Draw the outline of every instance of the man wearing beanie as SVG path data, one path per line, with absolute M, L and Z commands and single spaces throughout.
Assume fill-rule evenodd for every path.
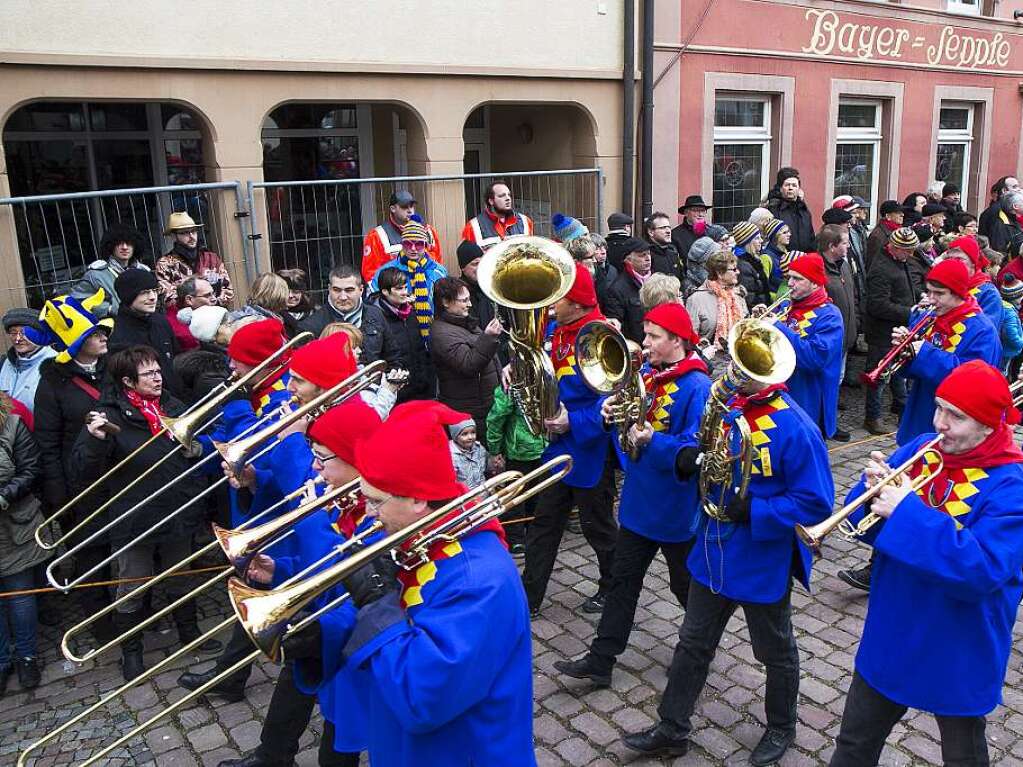
M 961 191 L 960 187 L 952 183 L 945 183 L 942 190 L 941 204 L 946 208 L 945 227 L 944 232 L 949 233 L 954 232 L 954 225 L 953 220 L 956 215 L 963 212 L 961 204 Z
M 42 330 L 38 312 L 28 308 L 16 308 L 7 311 L 2 318 L 2 323 L 10 345 L 0 366 L 0 390 L 7 394 L 14 400 L 22 404 L 32 414 L 36 391 L 40 380 L 42 363 L 47 360 L 56 356 L 57 352 L 45 345 L 37 344 L 29 337 L 33 331 L 40 334 Z
M 534 225 L 530 217 L 521 212 L 514 210 L 512 194 L 509 186 L 502 181 L 495 181 L 488 186 L 484 196 L 485 206 L 481 212 L 466 223 L 461 233 L 461 240 L 473 242 L 484 250 L 508 237 L 516 235 L 533 235 Z
M 696 351 L 697 337 L 686 309 L 678 303 L 662 303 L 645 315 L 643 347 L 649 358 L 641 373 L 650 399 L 643 421 L 630 427 L 629 437 L 640 453 L 635 459 L 620 451 L 618 428 L 614 423 L 613 412 L 617 396 L 604 401 L 601 417 L 614 434 L 625 476 L 619 508 L 619 533 L 615 548 L 612 581 L 596 633 L 587 653 L 575 661 L 555 661 L 555 668 L 570 677 L 590 680 L 600 687 L 609 686 L 615 660 L 626 649 L 644 578 L 655 555 L 660 551 L 668 567 L 670 589 L 681 607 L 685 607 L 690 584 L 685 561 L 691 549 L 700 510 L 697 483 L 699 449 L 694 440 L 711 387 L 706 365 Z
M 471 304 L 469 311 L 469 315 L 476 318 L 480 328 L 485 328 L 496 315 L 496 306 L 480 289 L 477 278 L 477 270 L 483 254 L 482 250 L 475 242 L 464 241 L 459 244 L 456 253 L 462 279 L 469 289 Z
M 812 525 L 824 520 L 833 509 L 834 486 L 826 447 L 819 430 L 781 384 L 767 385 L 749 379 L 730 397 L 724 423 L 734 423 L 741 417 L 749 427 L 753 462 L 748 489 L 743 497 L 712 486 L 703 502 L 714 502 L 722 521 L 700 512 L 696 537 L 687 561 L 691 580 L 683 622 L 657 714 L 659 721 L 647 729 L 624 736 L 625 747 L 648 756 L 684 756 L 690 746 L 695 708 L 715 654 L 731 616 L 741 605 L 749 631 L 752 654 L 767 670 L 763 695 L 766 729 L 749 758 L 750 764 L 761 767 L 779 762 L 795 738 L 800 677 L 798 649 L 791 621 L 791 593 L 795 579 L 808 588 L 814 557 L 795 534 L 795 524 Z M 738 453 L 740 428 L 728 431 L 729 452 Z M 738 651 L 748 658 L 749 650 Z
M 633 218 L 625 213 L 616 212 L 611 214 L 607 219 L 608 231 L 606 235 L 607 247 L 607 261 L 620 272 L 626 253 L 622 250 L 622 244 L 629 238 L 633 236 Z
M 429 241 L 429 234 L 424 226 L 414 221 L 410 221 L 402 229 L 402 251 L 398 257 L 382 265 L 377 274 L 384 268 L 393 267 L 405 272 L 408 277 L 408 287 L 413 299 L 413 309 L 423 338 L 428 339 L 434 313 L 433 298 L 433 286 L 436 281 L 448 275 L 445 267 L 427 257 L 426 252 Z M 380 290 L 375 275 L 371 285 L 373 291 Z
M 416 212 L 417 201 L 408 190 L 398 190 L 390 196 L 387 219 L 364 236 L 361 269 L 363 281 L 369 284 L 384 264 L 398 257 L 402 250 L 402 228 L 410 221 L 417 221 L 425 226 L 429 237 L 429 242 L 426 252 L 429 258 L 438 263 L 443 263 L 437 230 L 431 225 L 425 224 Z
M 841 313 L 832 301 L 826 290 L 827 276 L 823 259 L 818 253 L 808 253 L 792 260 L 789 265 L 789 301 L 776 326 L 789 340 L 795 352 L 796 362 L 795 371 L 787 382 L 789 393 L 828 439 L 836 435 L 838 394 L 843 372 L 844 325 Z M 844 437 L 841 441 L 849 440 L 848 433 L 843 432 Z
M 768 273 L 760 256 L 764 237 L 759 227 L 748 221 L 743 221 L 733 226 L 732 233 L 735 243 L 733 250 L 738 262 L 740 283 L 746 289 L 746 303 L 751 308 L 761 304 L 767 307 L 771 302 L 771 294 Z
M 896 437 L 897 445 L 906 445 L 920 435 L 929 431 L 935 408 L 935 393 L 940 382 L 958 366 L 970 360 L 979 359 L 991 365 L 999 365 L 1001 357 L 1001 346 L 997 332 L 970 293 L 970 279 L 965 266 L 956 259 L 938 262 L 927 275 L 926 292 L 930 310 L 934 312 L 935 318 L 920 338 L 910 344 L 911 361 L 903 370 L 913 382 Z M 899 344 L 908 334 L 907 327 L 896 327 L 892 333 L 892 344 Z M 909 326 L 914 325 L 923 313 L 918 310 L 909 317 Z
M 983 254 L 975 237 L 965 236 L 951 240 L 942 256 L 942 260 L 950 259 L 959 261 L 965 266 L 970 279 L 970 294 L 977 302 L 984 314 L 996 329 L 1001 327 L 1002 317 L 1002 308 L 1001 297 L 997 288 L 984 270 L 991 264 Z
M 369 714 L 368 760 L 376 767 L 475 764 L 490 767 L 535 767 L 530 622 L 516 567 L 504 543 L 500 525 L 495 519 L 456 539 L 429 547 L 425 562 L 415 561 L 397 570 L 382 556 L 343 581 L 358 612 L 354 629 L 346 644 L 330 650 L 358 672 L 360 695 L 357 701 L 344 700 L 344 706 L 363 705 Z M 356 446 L 355 458 L 369 515 L 381 522 L 388 534 L 399 531 L 462 494 L 467 489 L 456 480 L 445 428 L 467 417 L 435 402 L 413 402 L 398 406 L 380 428 Z M 417 471 L 394 471 L 395 446 L 400 444 L 402 460 Z
M 578 332 L 587 322 L 605 319 L 598 306 L 592 275 L 582 264 L 576 262 L 574 283 L 568 293 L 554 305 L 555 322 L 550 351 L 557 382 L 561 409 L 555 417 L 544 422 L 551 442 L 542 455 L 543 462 L 561 455 L 571 455 L 574 465 L 567 476 L 538 495 L 535 516 L 527 531 L 525 565 L 522 577 L 531 614 L 535 616 L 539 613 L 571 508 L 578 507 L 583 533 L 596 555 L 599 572 L 597 594 L 584 603 L 583 611 L 600 613 L 611 582 L 611 567 L 617 530 L 613 515 L 614 476 L 611 445 L 600 414 L 601 397 L 583 382 L 575 355 L 575 343 Z
M 943 439 L 934 449 L 944 460 L 930 482 L 913 492 L 908 479 L 935 473 L 934 455 L 916 461 L 901 479 L 890 484 L 850 518 L 857 525 L 868 511 L 882 518 L 863 538 L 875 551 L 873 586 L 831 767 L 869 767 L 876 765 L 892 727 L 912 708 L 935 715 L 944 764 L 990 765 L 985 733 L 985 715 L 999 705 L 1013 640 L 1012 631 L 1023 590 L 1023 454 L 1014 443 L 1011 427 L 1021 421 L 1003 376 L 989 365 L 975 359 L 952 370 L 937 387 L 932 427 L 888 456 L 873 452 L 860 482 L 850 492 L 847 502 L 913 455 L 938 433 Z
M 147 270 L 130 269 L 121 273 L 115 281 L 115 288 L 120 304 L 115 320 L 114 328 L 109 339 L 109 352 L 114 353 L 132 346 L 143 345 L 155 349 L 163 374 L 163 385 L 177 397 L 181 391 L 181 383 L 173 369 L 172 360 L 179 350 L 170 323 L 158 306 L 159 284 L 155 273 Z

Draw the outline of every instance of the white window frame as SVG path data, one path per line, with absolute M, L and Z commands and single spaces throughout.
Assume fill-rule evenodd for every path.
M 764 200 L 769 190 L 772 164 L 772 98 L 768 96 L 722 90 L 715 92 L 713 114 L 716 115 L 716 107 L 719 100 L 756 102 L 764 104 L 764 118 L 762 127 L 740 126 L 713 126 L 712 159 L 717 145 L 731 144 L 761 146 L 763 150 L 761 179 L 759 197 Z
M 951 13 L 973 16 L 982 16 L 982 0 L 947 0 L 946 5 L 946 10 Z
M 970 162 L 973 149 L 976 105 L 968 102 L 943 101 L 939 105 L 935 165 L 937 161 L 937 148 L 944 144 L 963 144 L 965 149 L 962 178 L 960 183 L 962 200 L 966 200 L 969 192 Z M 966 109 L 968 116 L 966 130 L 940 129 L 940 113 L 941 109 Z
M 840 98 L 836 122 L 842 106 L 870 106 L 875 108 L 875 125 L 871 128 L 836 127 L 836 149 L 834 165 L 837 165 L 837 145 L 868 144 L 873 145 L 871 174 L 872 184 L 869 197 L 871 205 L 869 220 L 874 221 L 878 202 L 880 182 L 879 176 L 882 140 L 883 102 L 875 99 Z M 831 172 L 833 179 L 835 169 L 833 165 Z

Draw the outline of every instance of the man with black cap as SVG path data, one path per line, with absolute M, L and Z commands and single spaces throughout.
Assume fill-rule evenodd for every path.
M 408 190 L 400 190 L 392 194 L 389 199 L 388 218 L 368 233 L 364 238 L 361 271 L 364 281 L 369 284 L 382 265 L 400 256 L 402 247 L 401 228 L 411 220 L 422 220 L 417 216 L 416 209 L 417 201 Z M 425 253 L 435 261 L 442 264 L 441 251 L 437 231 L 432 225 L 424 224 L 431 238 Z
M 684 202 L 678 209 L 678 213 L 683 216 L 682 222 L 671 230 L 671 240 L 677 250 L 680 257 L 685 262 L 689 249 L 695 240 L 705 235 L 707 223 L 706 219 L 707 211 L 713 207 L 705 203 L 701 195 L 688 195 Z
M 637 238 L 631 238 L 626 242 L 627 252 L 623 267 L 616 279 L 607 290 L 605 310 L 608 318 L 617 320 L 621 325 L 622 333 L 629 339 L 641 344 L 644 338 L 643 319 L 645 312 L 640 299 L 640 289 L 651 273 L 651 244 Z
M 607 251 L 607 260 L 616 270 L 620 271 L 622 267 L 626 253 L 623 249 L 625 241 L 632 237 L 633 231 L 633 218 L 624 213 L 615 212 L 608 217 L 607 222 L 609 230 L 606 235 Z
M 158 310 L 159 283 L 155 274 L 147 270 L 131 269 L 120 273 L 115 282 L 115 290 L 120 302 L 119 309 L 115 317 L 115 325 L 108 342 L 109 352 L 113 353 L 134 346 L 147 346 L 155 350 L 160 365 L 164 385 L 175 395 L 181 390 L 181 384 L 173 369 L 172 360 L 179 350 L 171 326 L 164 313 Z
M 942 193 L 941 204 L 946 208 L 945 227 L 946 234 L 954 231 L 953 221 L 956 214 L 963 212 L 961 204 L 961 190 L 959 186 L 952 183 L 945 183 L 942 189 Z
M 462 278 L 469 290 L 471 302 L 469 315 L 476 318 L 481 327 L 486 327 L 495 316 L 495 304 L 482 292 L 477 279 L 477 270 L 484 251 L 475 242 L 463 241 L 458 246 L 456 255 Z
M 924 207 L 921 213 L 924 223 L 928 224 L 931 228 L 932 232 L 940 232 L 944 230 L 948 212 L 945 206 L 941 203 L 936 203 L 928 202 Z
M 900 203 L 896 200 L 885 200 L 880 206 L 878 211 L 879 219 L 878 223 L 871 232 L 867 239 L 866 246 L 866 261 L 864 265 L 869 272 L 871 264 L 876 256 L 883 252 L 893 232 L 903 225 L 905 213 Z
M 2 323 L 10 346 L 0 367 L 0 390 L 22 404 L 31 412 L 34 406 L 35 393 L 40 379 L 40 367 L 45 360 L 56 356 L 56 352 L 48 346 L 39 346 L 27 337 L 26 328 L 31 328 L 38 332 L 42 330 L 38 317 L 38 311 L 27 308 L 16 308 L 8 311 L 2 316 Z

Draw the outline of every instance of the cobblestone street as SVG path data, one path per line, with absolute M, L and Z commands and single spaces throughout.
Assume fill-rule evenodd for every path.
M 622 734 L 653 724 L 682 613 L 668 590 L 666 567 L 658 559 L 648 575 L 630 645 L 614 672 L 612 688 L 598 691 L 554 673 L 553 662 L 582 654 L 595 631 L 596 617 L 580 612 L 582 601 L 593 593 L 596 567 L 581 535 L 567 534 L 540 619 L 534 621 L 535 733 L 539 765 L 674 765 L 678 767 L 744 764 L 763 731 L 762 670 L 753 658 L 741 610 L 730 622 L 698 706 L 693 739 L 697 747 L 685 757 L 673 760 L 633 760 L 620 741 Z M 796 742 L 781 765 L 826 765 L 836 735 L 866 607 L 866 595 L 851 590 L 835 576 L 840 569 L 861 564 L 867 549 L 830 538 L 814 571 L 812 596 L 797 588 L 793 595 L 794 619 L 801 657 L 800 722 Z M 256 746 L 278 668 L 264 663 L 254 670 L 244 702 L 200 704 L 171 717 L 106 765 L 215 765 L 222 759 L 242 754 Z M 19 750 L 121 683 L 116 653 L 76 669 L 59 657 L 57 628 L 46 628 L 43 632 L 46 664 L 43 684 L 30 694 L 20 692 L 14 679 L 0 703 L 0 765 L 14 764 Z M 78 763 L 114 737 L 184 693 L 174 683 L 182 668 L 176 668 L 133 690 L 124 702 L 98 715 L 37 753 L 29 763 L 41 767 Z M 993 765 L 1023 765 L 1023 659 L 1017 649 L 1010 660 L 1004 704 L 988 718 L 988 733 Z M 828 443 L 840 500 L 871 449 L 890 450 L 892 437 L 869 438 L 861 428 L 862 398 L 860 391 L 842 390 L 849 406 L 841 415 L 845 426 L 853 430 L 852 444 Z M 893 732 L 881 763 L 887 766 L 941 764 L 937 728 L 931 716 L 912 712 Z M 152 665 L 175 646 L 176 634 L 147 634 L 147 665 Z M 298 759 L 299 765 L 314 765 L 321 724 L 317 714 Z M 224 609 L 222 597 L 201 604 L 204 625 L 211 625 Z

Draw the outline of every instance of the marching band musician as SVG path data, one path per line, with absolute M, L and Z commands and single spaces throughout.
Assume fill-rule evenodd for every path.
M 1002 300 L 998 289 L 993 283 L 985 270 L 990 264 L 989 260 L 984 256 L 975 237 L 971 236 L 963 236 L 952 241 L 941 255 L 942 260 L 951 259 L 958 260 L 966 267 L 970 281 L 970 296 L 974 298 L 984 314 L 996 329 L 1001 328 L 1002 314 Z
M 826 438 L 834 437 L 837 427 L 837 406 L 842 373 L 844 326 L 840 311 L 832 302 L 826 290 L 827 276 L 823 259 L 818 253 L 808 253 L 793 259 L 788 266 L 789 303 L 777 326 L 792 344 L 796 358 L 796 369 L 787 383 L 790 395 L 819 427 Z
M 704 517 L 688 561 L 691 580 L 685 614 L 666 687 L 658 710 L 660 722 L 647 730 L 625 736 L 626 747 L 648 755 L 684 755 L 688 749 L 692 714 L 726 624 L 737 607 L 743 607 L 755 658 L 766 666 L 765 702 L 767 729 L 750 758 L 751 765 L 770 765 L 779 760 L 794 740 L 799 679 L 799 658 L 791 620 L 791 589 L 794 576 L 809 590 L 812 555 L 794 534 L 794 525 L 818 523 L 830 514 L 835 493 L 826 448 L 820 432 L 781 384 L 764 385 L 747 379 L 732 398 L 725 424 L 734 424 L 736 417 L 744 416 L 752 434 L 753 466 L 746 496 L 735 495 L 720 509 L 727 522 Z M 728 430 L 731 453 L 739 449 L 739 430 L 733 426 Z
M 346 661 L 355 669 L 362 694 L 359 701 L 369 713 L 369 758 L 373 767 L 418 767 L 422 765 L 509 767 L 536 767 L 532 734 L 532 672 L 530 622 L 521 582 L 496 519 L 451 542 L 440 541 L 429 549 L 426 562 L 396 575 L 383 556 L 343 580 L 358 611 L 356 626 L 344 650 Z M 388 533 L 395 533 L 467 490 L 456 480 L 445 427 L 469 417 L 437 403 L 421 401 L 400 405 L 373 435 L 357 444 L 356 461 L 369 514 L 381 522 Z M 394 471 L 395 446 L 400 446 L 401 462 L 416 471 Z
M 944 437 L 936 448 L 945 462 L 940 466 L 927 457 L 909 470 L 910 476 L 933 475 L 933 480 L 914 493 L 905 474 L 881 489 L 868 508 L 883 520 L 864 535 L 874 548 L 871 596 L 831 767 L 866 767 L 876 765 L 890 731 L 910 707 L 934 713 L 940 734 L 943 761 L 947 765 L 989 765 L 984 716 L 1000 703 L 1018 604 L 1023 594 L 1023 452 L 1014 444 L 1011 426 L 1021 421 L 1005 380 L 995 368 L 977 359 L 954 368 L 937 388 L 933 430 Z M 903 462 L 935 435 L 931 432 L 902 445 L 886 462 L 882 454 L 873 452 L 863 477 L 849 495 L 854 498 Z M 864 506 L 849 519 L 857 524 L 867 510 Z
M 588 321 L 605 319 L 598 306 L 592 275 L 577 261 L 573 287 L 554 305 L 555 327 L 550 351 L 557 380 L 561 410 L 545 424 L 552 439 L 540 459 L 544 462 L 561 455 L 571 455 L 574 464 L 567 477 L 538 494 L 534 519 L 528 527 L 523 578 L 531 615 L 538 615 L 555 562 L 570 508 L 577 505 L 584 535 L 596 554 L 599 571 L 598 593 L 583 606 L 587 612 L 600 612 L 611 581 L 611 567 L 617 530 L 613 515 L 613 501 L 606 489 L 613 481 L 609 435 L 605 429 L 601 415 L 602 398 L 587 386 L 579 372 L 574 352 L 577 333 Z
M 696 351 L 697 337 L 686 309 L 679 303 L 664 303 L 650 310 L 644 318 L 644 347 L 649 356 L 642 376 L 650 398 L 643 422 L 630 426 L 631 441 L 642 450 L 635 461 L 619 450 L 625 476 L 619 508 L 619 530 L 612 571 L 612 585 L 608 593 L 596 635 L 587 654 L 576 661 L 555 661 L 555 668 L 570 677 L 590 679 L 599 687 L 609 686 L 615 660 L 626 648 L 644 578 L 656 552 L 660 550 L 668 566 L 670 589 L 684 609 L 689 588 L 689 575 L 685 561 L 690 552 L 698 520 L 696 435 L 711 385 L 706 365 Z M 613 418 L 615 399 L 610 397 L 602 405 L 602 415 L 606 424 Z
M 948 259 L 937 263 L 926 275 L 927 302 L 935 314 L 935 320 L 920 339 L 912 342 L 908 350 L 913 357 L 904 370 L 913 382 L 895 439 L 898 445 L 905 445 L 921 434 L 930 431 L 935 410 L 935 391 L 939 383 L 956 367 L 969 360 L 979 359 L 993 365 L 1000 364 L 1001 350 L 998 330 L 992 325 L 970 293 L 970 280 L 966 267 L 958 260 Z M 908 335 L 906 327 L 896 327 L 892 333 L 893 344 L 901 343 Z M 910 326 L 919 320 L 919 313 L 910 317 Z

